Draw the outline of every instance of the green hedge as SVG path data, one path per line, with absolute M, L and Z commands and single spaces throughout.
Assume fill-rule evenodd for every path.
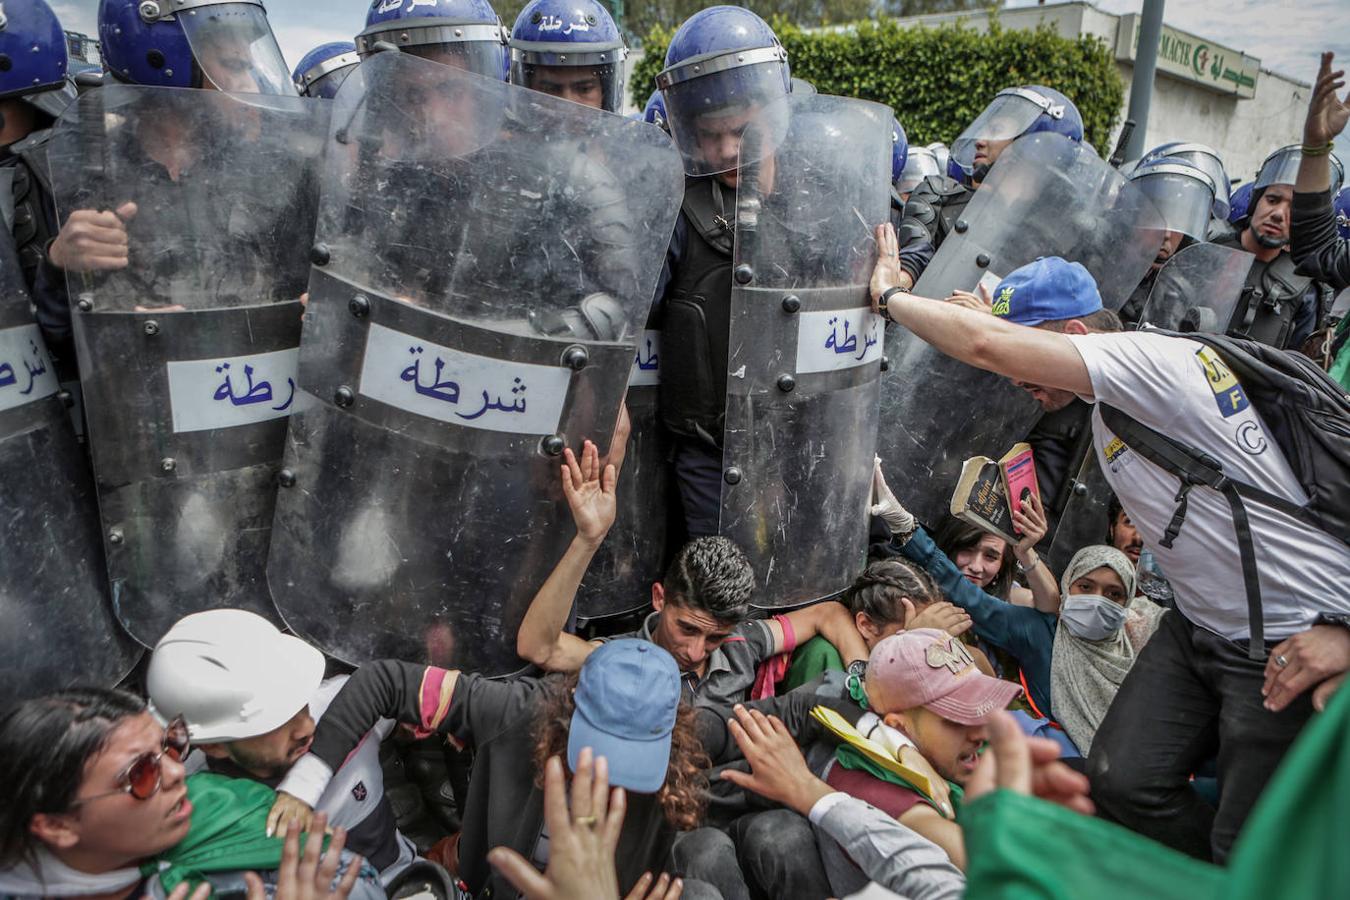
M 959 25 L 904 28 L 891 20 L 860 23 L 847 32 L 809 32 L 779 20 L 772 23 L 789 53 L 792 74 L 813 83 L 820 92 L 879 101 L 894 108 L 911 144 L 952 141 L 1001 88 L 1036 83 L 1058 89 L 1073 100 L 1084 118 L 1086 139 L 1105 157 L 1111 154 L 1106 142 L 1122 108 L 1124 86 L 1113 55 L 1104 42 L 1095 36 L 1064 39 L 1046 25 L 1033 31 L 1004 29 L 992 18 L 987 35 Z M 631 92 L 637 107 L 642 108 L 661 68 L 673 29 L 657 26 L 643 42 L 644 54 L 631 75 Z

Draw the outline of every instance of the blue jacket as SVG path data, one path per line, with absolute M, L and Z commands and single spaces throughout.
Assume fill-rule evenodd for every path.
M 1029 607 L 1017 606 L 986 593 L 968 580 L 937 546 L 923 528 L 919 527 L 903 547 L 890 546 L 906 558 L 924 568 L 934 579 L 943 595 L 954 604 L 966 610 L 972 616 L 974 632 L 989 643 L 1012 654 L 1021 666 L 1032 701 L 1039 710 L 1053 719 L 1050 692 L 1053 643 L 1059 617 Z

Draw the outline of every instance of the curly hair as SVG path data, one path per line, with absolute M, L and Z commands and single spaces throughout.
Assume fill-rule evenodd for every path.
M 755 577 L 752 565 L 742 550 L 731 540 L 718 536 L 696 538 L 684 545 L 671 563 L 662 580 L 662 586 L 672 602 L 706 612 L 721 623 L 737 624 L 748 618 L 750 601 L 755 589 Z
M 706 772 L 712 764 L 698 735 L 695 712 L 689 704 L 681 702 L 678 708 L 665 783 L 657 794 L 657 800 L 668 823 L 679 832 L 692 830 L 702 825 L 708 800 L 709 785 Z M 574 693 L 579 677 L 579 672 L 557 679 L 548 687 L 536 721 L 534 758 L 535 786 L 542 788 L 545 766 L 549 757 L 558 756 L 565 760 L 572 716 L 575 709 Z
M 909 599 L 917 610 L 921 610 L 939 598 L 936 585 L 927 573 L 905 560 L 889 558 L 871 562 L 844 593 L 841 599 L 853 614 L 863 613 L 879 626 L 904 621 L 905 612 L 901 599 Z

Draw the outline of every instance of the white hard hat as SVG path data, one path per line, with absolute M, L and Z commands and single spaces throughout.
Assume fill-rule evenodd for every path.
M 216 609 L 186 616 L 171 627 L 154 649 L 146 676 L 151 711 L 164 720 L 183 715 L 194 742 L 228 742 L 265 734 L 285 724 L 307 705 L 323 678 L 325 662 L 321 652 L 300 639 L 281 633 L 272 623 L 253 613 L 236 609 Z

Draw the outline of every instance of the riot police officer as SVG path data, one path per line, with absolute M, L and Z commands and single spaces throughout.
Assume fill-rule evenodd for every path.
M 1300 145 L 1291 145 L 1275 151 L 1264 161 L 1252 186 L 1251 200 L 1246 218 L 1239 221 L 1239 234 L 1214 243 L 1243 250 L 1257 257 L 1247 277 L 1246 286 L 1226 330 L 1230 335 L 1255 340 L 1281 348 L 1299 348 L 1317 327 L 1323 314 L 1324 296 L 1331 292 L 1308 276 L 1298 274 L 1288 249 L 1293 188 L 1301 155 Z M 1338 190 L 1343 179 L 1343 169 L 1338 159 L 1332 154 L 1332 191 Z
M 295 97 L 296 91 L 260 0 L 191 0 L 192 15 L 183 14 L 185 3 L 172 7 L 152 0 L 104 0 L 99 9 L 99 30 L 104 61 L 113 83 L 205 89 Z M 67 273 L 91 273 L 124 269 L 128 264 L 127 223 L 138 213 L 134 204 L 127 203 L 115 209 L 75 209 L 67 218 L 49 249 L 50 263 Z
M 916 187 L 907 202 L 900 233 L 900 242 L 926 237 L 938 248 L 972 196 L 1006 147 L 1019 137 L 1040 132 L 1058 133 L 1078 143 L 1083 139 L 1083 121 L 1072 101 L 1058 91 L 1038 84 L 1001 90 L 978 118 L 952 143 L 946 176 L 929 177 Z
M 506 41 L 507 32 L 488 0 L 416 0 L 418 2 L 372 3 L 363 30 L 354 39 L 358 54 L 363 59 L 380 49 L 395 48 L 435 62 L 456 66 L 492 79 L 504 80 L 507 73 Z
M 933 150 L 927 147 L 909 147 L 903 169 L 894 183 L 895 190 L 903 203 L 907 201 L 914 188 L 928 177 L 939 175 L 942 170 L 939 165 L 937 156 Z
M 718 533 L 734 231 L 741 133 L 752 118 L 778 115 L 790 88 L 787 55 L 773 30 L 754 13 L 738 7 L 716 6 L 697 12 L 679 27 L 668 48 L 665 69 L 658 77 L 670 130 L 685 161 L 686 191 L 657 293 L 661 316 L 662 345 L 666 358 L 682 360 L 682 365 L 664 367 L 660 388 L 662 421 L 675 437 L 675 472 L 684 512 L 684 523 L 690 538 Z
M 0 135 L 0 220 L 14 239 L 25 284 L 32 293 L 44 338 L 63 374 L 63 381 L 73 377 L 73 350 L 70 345 L 70 320 L 62 276 L 47 261 L 47 246 L 59 229 L 45 159 L 45 146 L 51 124 L 77 93 L 68 76 L 68 57 L 61 23 L 44 0 L 9 6 L 0 27 Z
M 302 96 L 332 100 L 345 79 L 360 61 L 354 43 L 347 41 L 338 41 L 323 44 L 309 51 L 301 60 L 293 72 L 293 81 Z
M 510 36 L 510 82 L 616 114 L 622 110 L 624 89 L 624 61 L 627 51 L 623 38 L 606 8 L 595 0 L 533 0 L 522 9 L 516 20 Z
M 1163 217 L 1166 230 L 1163 243 L 1152 267 L 1120 312 L 1123 322 L 1138 323 L 1158 270 L 1178 251 L 1195 242 L 1207 240 L 1213 216 L 1226 216 L 1228 212 L 1227 176 L 1216 155 L 1187 154 L 1167 155 L 1165 146 L 1144 155 L 1128 177 L 1153 203 Z

